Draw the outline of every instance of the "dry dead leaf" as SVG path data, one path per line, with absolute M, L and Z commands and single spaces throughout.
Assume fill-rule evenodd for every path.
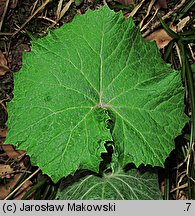
M 7 129 L 8 128 L 3 128 L 5 129 L 0 129 L 0 136 L 1 138 L 5 138 L 6 137 Z
M 0 185 L 0 189 L 1 193 L 0 194 L 0 200 L 2 200 L 6 198 L 10 193 L 13 188 L 17 183 L 23 174 L 24 173 L 19 173 L 14 175 L 13 179 L 9 180 L 10 181 L 6 184 L 4 184 Z M 25 192 L 31 188 L 32 183 L 29 179 L 18 191 L 15 197 L 13 198 L 15 199 L 19 199 L 23 196 Z
M 23 150 L 15 150 L 13 146 L 11 145 L 2 145 L 2 148 L 8 156 L 9 158 L 17 160 L 20 159 L 21 156 L 25 154 L 25 151 Z
M 74 1 L 75 0 L 69 0 L 69 3 L 68 1 L 62 9 L 63 4 L 63 0 L 60 0 L 58 4 L 58 7 L 56 13 L 57 21 L 61 19 L 65 14 L 67 12 L 71 5 Z
M 13 172 L 14 171 L 13 168 L 12 169 L 10 165 L 2 164 L 0 164 L 0 178 L 3 178 L 1 179 L 6 178 L 10 178 L 10 176 Z
M 184 27 L 190 19 L 190 16 L 188 16 L 184 18 L 177 24 L 177 31 L 180 32 Z
M 135 4 L 135 0 L 118 0 L 116 1 L 122 4 L 127 6 Z
M 161 30 L 158 30 L 154 32 L 148 36 L 147 35 L 146 40 L 147 40 L 154 41 L 152 40 L 156 41 L 156 43 L 159 49 L 164 48 L 173 38 L 169 35 L 168 34 L 164 29 L 159 29 Z M 176 31 L 176 27 L 172 27 L 171 29 Z
M 148 40 L 152 40 L 151 41 L 155 40 L 159 49 L 163 48 L 173 39 L 164 29 L 160 29 L 155 31 L 144 39 Z M 189 21 L 190 17 L 188 16 L 186 17 L 181 20 L 180 21 L 176 26 L 170 26 L 169 28 L 175 32 L 179 32 L 182 31 L 182 30 L 188 21 Z
M 5 199 L 10 193 L 13 188 L 17 184 L 19 179 L 20 179 L 24 172 L 27 172 L 27 169 L 24 163 L 24 160 L 25 158 L 21 160 L 22 157 L 25 152 L 26 151 L 17 150 L 16 151 L 12 145 L 1 145 L 1 148 L 9 158 L 9 160 L 5 159 L 12 165 L 2 164 L 0 166 L 0 177 L 4 177 L 5 181 L 1 184 L 0 185 L 0 192 L 1 190 L 0 196 L 0 200 Z M 18 191 L 14 198 L 15 199 L 19 199 L 24 195 L 27 190 L 29 190 L 32 184 L 32 182 L 31 181 L 27 181 Z
M 19 150 L 15 150 L 13 146 L 11 145 L 3 145 L 2 143 L 1 147 L 1 151 L 2 150 L 5 152 L 2 154 L 6 155 L 7 158 L 7 155 L 9 159 L 6 159 L 7 163 L 9 162 L 9 164 L 0 164 L 0 177 L 6 180 L 1 184 L 0 185 L 0 200 L 4 199 L 8 196 L 10 192 L 17 183 L 19 179 L 20 179 L 24 172 L 27 172 L 27 169 L 24 163 L 23 154 L 24 156 L 25 151 Z M 24 195 L 25 192 L 29 189 L 30 189 L 30 185 L 32 185 L 31 181 L 28 181 L 20 190 L 19 188 L 18 194 L 19 198 Z M 6 134 L 6 129 L 4 130 L 2 130 L 2 135 L 5 136 Z M 17 199 L 16 195 L 13 199 Z
M 0 192 L 1 190 L 0 196 L 0 200 L 6 199 L 5 198 L 10 192 L 12 187 L 11 182 L 12 184 L 13 180 L 11 181 L 7 184 L 0 184 Z M 16 180 L 15 184 L 17 182 Z
M 14 197 L 15 200 L 21 200 L 21 199 L 31 187 L 33 184 L 30 180 L 29 180 L 25 182 L 18 191 Z
M 5 57 L 1 51 L 0 52 L 0 76 L 6 75 L 4 74 L 9 71 L 9 69 L 7 65 L 7 61 Z
M 158 0 L 156 3 L 156 8 L 160 9 L 161 8 L 166 9 L 167 7 L 167 0 Z

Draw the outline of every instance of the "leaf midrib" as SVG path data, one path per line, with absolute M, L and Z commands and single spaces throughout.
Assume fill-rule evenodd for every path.
M 102 106 L 103 89 L 103 61 L 102 57 L 104 56 L 102 56 L 103 50 L 103 45 L 104 37 L 104 33 L 102 30 L 102 35 L 100 49 L 100 79 L 99 77 L 100 81 L 100 85 L 99 96 L 99 105 Z

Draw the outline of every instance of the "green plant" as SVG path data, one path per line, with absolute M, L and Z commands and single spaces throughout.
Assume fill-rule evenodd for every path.
M 86 169 L 93 171 L 89 176 L 81 178 L 81 182 L 71 185 L 81 196 L 75 196 L 71 198 L 116 199 L 157 199 L 161 197 L 158 187 L 157 174 L 146 170 L 144 174 L 137 169 L 132 169 L 125 173 L 121 170 L 129 163 L 134 163 L 137 167 L 141 165 L 163 166 L 164 162 L 174 147 L 174 138 L 181 133 L 182 128 L 188 120 L 183 111 L 183 89 L 180 79 L 180 74 L 164 63 L 154 43 L 150 43 L 143 40 L 138 29 L 136 29 L 131 18 L 126 20 L 121 13 L 115 13 L 105 6 L 95 12 L 89 10 L 84 16 L 76 16 L 72 22 L 54 31 L 50 31 L 47 37 L 32 41 L 32 52 L 24 53 L 23 68 L 15 77 L 14 99 L 8 105 L 9 118 L 8 123 L 9 131 L 7 135 L 6 143 L 13 144 L 20 149 L 26 149 L 33 163 L 37 165 L 56 182 L 64 176 L 72 175 L 78 170 Z M 67 188 L 62 196 L 60 191 L 56 197 L 70 198 Z M 99 187 L 105 188 L 100 195 L 96 193 Z M 92 185 L 90 189 L 86 191 L 86 185 Z M 88 196 L 84 196 L 87 192 Z

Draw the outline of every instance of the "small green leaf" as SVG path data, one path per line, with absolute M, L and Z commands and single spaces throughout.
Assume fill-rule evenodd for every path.
M 131 170 L 126 173 L 122 171 L 102 177 L 102 178 L 92 175 L 85 177 L 78 182 L 74 183 L 70 186 L 58 191 L 55 199 L 66 200 L 157 200 L 162 199 L 162 196 L 158 186 L 157 174 L 153 173 L 147 172 L 141 174 L 138 170 Z
M 179 74 L 164 63 L 155 44 L 145 41 L 141 36 L 139 30 L 134 27 L 132 18 L 125 19 L 121 13 L 115 13 L 105 6 L 96 11 L 89 10 L 84 16 L 76 16 L 72 22 L 54 31 L 49 32 L 48 36 L 32 42 L 32 52 L 24 53 L 23 68 L 15 77 L 14 99 L 8 105 L 9 118 L 8 123 L 9 128 L 6 143 L 15 145 L 20 149 L 25 149 L 30 156 L 33 163 L 37 165 L 56 182 L 62 177 L 73 173 L 78 169 L 88 169 L 98 172 L 99 164 L 101 160 L 101 153 L 106 151 L 104 145 L 105 141 L 114 141 L 115 151 L 121 167 L 132 161 L 137 166 L 143 163 L 163 166 L 164 161 L 174 147 L 174 138 L 179 135 L 187 119 L 183 111 L 184 107 L 183 101 L 184 93 Z M 108 129 L 108 122 L 112 122 L 112 128 Z
M 78 6 L 84 1 L 82 0 L 75 0 L 75 5 Z

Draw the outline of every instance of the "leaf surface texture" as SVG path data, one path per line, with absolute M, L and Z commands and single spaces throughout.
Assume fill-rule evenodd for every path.
M 134 26 L 132 19 L 125 19 L 121 13 L 115 13 L 105 6 L 96 11 L 88 11 L 82 16 L 76 16 L 72 22 L 54 31 L 50 31 L 47 37 L 32 41 L 32 51 L 24 54 L 22 69 L 15 77 L 14 99 L 8 105 L 9 118 L 8 123 L 9 130 L 6 143 L 13 144 L 22 149 L 26 149 L 31 158 L 33 163 L 37 165 L 56 182 L 62 177 L 73 173 L 78 169 L 89 169 L 97 172 L 101 158 L 101 153 L 106 152 L 104 145 L 106 141 L 114 141 L 114 149 L 121 166 L 131 162 L 139 166 L 140 164 L 163 165 L 165 159 L 174 147 L 174 138 L 179 134 L 187 119 L 183 112 L 183 90 L 179 74 L 164 63 L 155 44 L 145 41 L 141 36 L 139 31 Z M 108 129 L 108 122 L 112 122 L 112 127 Z
M 71 185 L 57 192 L 56 199 L 65 200 L 158 200 L 162 199 L 161 193 L 158 187 L 158 183 L 157 176 L 155 173 L 146 172 L 141 174 L 136 169 L 125 172 L 121 171 L 110 175 L 106 175 L 102 178 L 91 175 L 85 177 L 78 182 Z

